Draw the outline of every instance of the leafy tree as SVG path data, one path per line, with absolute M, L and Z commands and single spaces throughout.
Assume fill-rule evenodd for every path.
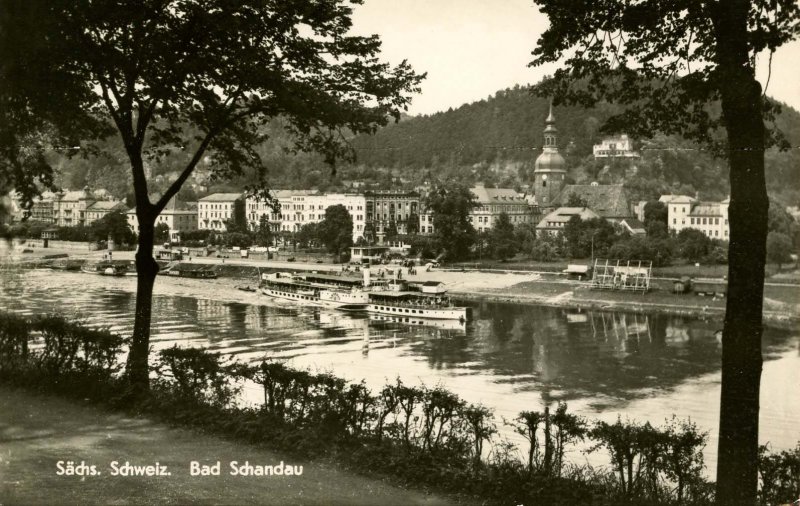
M 530 254 L 536 241 L 536 229 L 534 223 L 520 223 L 515 228 L 515 239 L 521 251 L 526 254 Z
M 669 236 L 668 226 L 664 223 L 660 221 L 652 220 L 645 223 L 646 234 L 648 238 L 665 238 Z
M 228 247 L 236 247 L 245 248 L 249 247 L 252 243 L 252 235 L 248 232 L 226 232 L 223 236 L 223 244 Z
M 232 214 L 231 218 L 226 221 L 226 230 L 227 232 L 248 234 L 249 230 L 248 223 L 246 216 L 246 204 L 244 199 L 241 198 L 234 201 L 233 206 Z
M 393 220 L 391 220 L 386 227 L 384 234 L 384 239 L 388 241 L 392 241 L 397 237 L 398 233 L 396 222 Z
M 677 238 L 679 253 L 681 257 L 692 262 L 696 262 L 702 259 L 710 253 L 712 245 L 711 239 L 698 229 L 686 228 L 678 233 Z
M 183 185 L 201 160 L 212 159 L 216 179 L 248 174 L 248 188 L 252 193 L 264 188 L 264 165 L 255 148 L 264 138 L 260 127 L 279 114 L 300 149 L 322 151 L 327 162 L 353 157 L 340 132 L 345 128 L 354 133 L 371 132 L 404 109 L 422 77 L 415 74 L 405 62 L 394 68 L 379 61 L 380 42 L 376 36 L 365 37 L 350 35 L 353 1 L 333 0 L 294 2 L 163 0 L 120 0 L 32 2 L 12 0 L 3 4 L 8 26 L 23 27 L 7 36 L 4 25 L 2 50 L 13 61 L 35 68 L 12 86 L 2 85 L 3 114 L 27 116 L 9 129 L 19 147 L 21 136 L 45 134 L 50 123 L 61 133 L 76 123 L 98 118 L 100 127 L 111 124 L 118 134 L 130 164 L 139 229 L 137 293 L 133 337 L 127 364 L 127 377 L 136 392 L 149 388 L 148 358 L 153 288 L 158 266 L 152 257 L 156 217 Z M 178 176 L 155 202 L 150 201 L 145 162 L 156 163 L 174 149 L 190 154 L 177 172 Z M 29 188 L 31 180 L 53 178 L 43 156 L 34 156 L 32 163 L 20 163 L 21 149 L 15 148 L 1 157 L 14 171 L 17 190 Z M 29 113 L 31 99 L 44 119 L 53 120 L 44 125 Z M 94 137 L 94 129 L 76 129 L 84 140 Z
M 751 505 L 756 501 L 757 478 L 759 389 L 762 363 L 761 346 L 764 274 L 768 205 L 764 167 L 765 144 L 780 141 L 780 136 L 765 128 L 765 120 L 772 121 L 777 106 L 765 98 L 764 91 L 755 77 L 755 56 L 765 50 L 770 52 L 798 36 L 800 23 L 800 6 L 793 0 L 762 1 L 740 0 L 698 2 L 679 0 L 660 0 L 593 2 L 563 2 L 559 0 L 535 0 L 551 23 L 538 41 L 532 66 L 564 61 L 551 80 L 536 87 L 539 94 L 589 107 L 602 100 L 625 105 L 625 111 L 606 120 L 605 130 L 624 130 L 639 138 L 651 137 L 656 131 L 681 135 L 704 143 L 727 155 L 730 171 L 731 200 L 729 210 L 730 228 L 729 279 L 723 335 L 722 378 L 717 479 L 717 502 L 728 505 Z M 719 143 L 720 126 L 726 133 L 724 143 Z M 721 107 L 710 107 L 716 100 Z
M 325 212 L 325 218 L 319 225 L 318 235 L 329 251 L 340 259 L 343 252 L 347 251 L 353 244 L 353 224 L 352 217 L 344 205 L 334 205 L 327 208 Z
M 64 18 L 53 14 L 62 8 L 57 2 L 10 0 L 0 4 L 0 133 L 0 188 L 5 193 L 11 186 L 17 191 L 24 207 L 29 209 L 42 186 L 55 191 L 54 173 L 46 158 L 54 146 L 64 147 L 61 154 L 76 155 L 78 150 L 68 149 L 79 145 L 82 140 L 110 132 L 108 125 L 89 108 L 84 107 L 84 102 L 91 99 L 93 91 L 85 85 L 83 77 L 66 63 L 69 59 L 70 48 L 57 37 Z
M 303 225 L 297 233 L 296 238 L 299 243 L 304 246 L 307 247 L 317 242 L 320 242 L 320 233 L 322 229 L 321 225 L 317 223 L 308 223 Z
M 779 232 L 769 232 L 767 239 L 767 259 L 769 262 L 778 264 L 779 270 L 782 264 L 791 262 L 792 244 L 788 236 Z
M 121 211 L 116 210 L 109 213 L 100 219 L 92 223 L 91 227 L 95 240 L 100 241 L 108 239 L 110 236 L 116 245 L 132 244 L 136 241 L 136 236 L 127 221 L 127 216 Z
M 446 259 L 452 261 L 467 258 L 476 238 L 476 232 L 468 218 L 470 212 L 475 206 L 475 197 L 466 186 L 456 183 L 448 182 L 437 186 L 428 196 L 426 204 L 431 213 L 434 225 L 434 238 L 438 252 L 444 253 Z
M 518 250 L 518 245 L 515 239 L 514 228 L 506 212 L 501 212 L 493 226 L 490 232 L 491 242 L 494 257 L 500 260 L 504 260 L 514 256 Z
M 260 218 L 259 223 L 255 235 L 255 243 L 259 246 L 268 246 L 271 244 L 273 235 L 271 227 L 268 216 L 264 213 Z
M 154 228 L 153 239 L 156 244 L 161 244 L 169 241 L 170 237 L 170 231 L 169 226 L 165 223 L 158 223 Z
M 644 207 L 644 218 L 645 226 L 652 222 L 657 222 L 665 224 L 663 225 L 668 225 L 668 208 L 664 203 L 657 200 L 647 201 Z

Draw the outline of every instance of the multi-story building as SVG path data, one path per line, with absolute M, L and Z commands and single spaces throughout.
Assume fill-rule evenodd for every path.
M 235 203 L 243 198 L 242 193 L 216 193 L 199 199 L 197 210 L 198 229 L 205 230 L 226 231 L 227 227 L 226 222 L 233 218 Z
M 677 232 L 687 228 L 691 228 L 699 230 L 712 239 L 729 240 L 729 222 L 728 211 L 730 199 L 719 202 L 700 202 L 691 197 L 679 195 L 663 195 L 659 200 L 667 205 L 668 215 L 668 228 Z
M 415 191 L 398 191 L 391 190 L 387 191 L 365 191 L 366 219 L 365 225 L 367 238 L 382 244 L 386 237 L 388 231 L 394 226 L 397 230 L 397 234 L 402 235 L 416 233 L 421 224 L 420 219 L 420 194 Z
M 638 158 L 639 154 L 634 151 L 631 139 L 625 133 L 621 135 L 603 138 L 601 142 L 593 146 L 593 154 L 595 159 L 620 157 L 623 158 Z
M 193 231 L 198 229 L 198 213 L 195 203 L 183 203 L 173 197 L 155 220 L 155 225 L 162 224 L 166 224 L 171 232 L 186 232 Z M 126 214 L 128 223 L 132 230 L 138 233 L 139 227 L 135 208 L 131 208 Z
M 507 215 L 512 225 L 534 222 L 534 209 L 530 205 L 524 194 L 520 193 L 513 189 L 501 188 L 486 188 L 483 184 L 479 184 L 469 190 L 476 196 L 476 206 L 472 210 L 468 218 L 476 230 L 480 232 L 490 230 L 503 212 Z
M 86 210 L 85 217 L 86 215 L 86 225 L 90 225 L 94 222 L 101 219 L 110 213 L 116 211 L 125 213 L 126 207 L 125 202 L 110 200 L 108 201 L 97 201 L 91 204 Z
M 305 225 L 311 223 L 318 223 L 324 220 L 326 211 L 330 206 L 341 205 L 350 213 L 353 221 L 353 240 L 356 241 L 364 235 L 366 222 L 366 201 L 364 195 L 349 193 L 323 194 L 316 191 L 306 190 L 277 190 L 272 192 L 272 197 L 277 201 L 279 208 L 273 209 L 270 202 L 258 200 L 254 197 L 248 197 L 246 201 L 246 212 L 249 225 L 252 230 L 259 226 L 262 216 L 266 215 L 273 231 L 297 232 Z
M 689 215 L 693 206 L 697 201 L 696 199 L 688 196 L 680 195 L 662 195 L 658 200 L 666 205 L 668 213 L 668 229 L 679 233 L 683 228 L 687 228 L 690 224 Z
M 87 209 L 96 201 L 87 187 L 79 191 L 63 191 L 55 193 L 53 199 L 53 221 L 56 226 L 67 227 L 87 225 Z
M 53 216 L 54 208 L 54 193 L 48 191 L 42 193 L 42 195 L 33 201 L 30 211 L 30 220 L 51 224 L 55 224 L 54 214 Z

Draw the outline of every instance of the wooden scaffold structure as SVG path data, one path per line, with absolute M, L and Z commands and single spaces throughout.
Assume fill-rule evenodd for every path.
M 631 261 L 626 261 L 603 259 L 595 259 L 593 268 L 591 284 L 591 288 L 596 289 L 622 290 L 647 292 L 650 288 L 650 282 L 652 270 L 652 261 L 643 261 L 639 260 Z

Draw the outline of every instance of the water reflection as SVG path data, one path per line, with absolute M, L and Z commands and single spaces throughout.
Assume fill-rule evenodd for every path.
M 263 296 L 192 280 L 179 283 L 158 283 L 153 302 L 152 342 L 155 350 L 177 344 L 184 346 L 204 346 L 248 360 L 259 360 L 267 356 L 291 359 L 298 366 L 330 370 L 354 381 L 364 379 L 374 388 L 399 376 L 406 382 L 442 383 L 471 402 L 481 402 L 495 408 L 498 415 L 512 418 L 520 409 L 538 409 L 557 400 L 567 401 L 583 414 L 641 413 L 659 423 L 673 412 L 708 419 L 708 429 L 713 431 L 716 406 L 708 400 L 717 396 L 720 356 L 719 321 L 654 314 L 573 310 L 510 304 L 470 303 L 471 317 L 469 323 L 429 321 L 421 325 L 407 325 L 382 316 L 346 313 L 310 307 L 277 304 Z M 20 273 L 2 273 L 0 308 L 30 313 L 58 312 L 81 315 L 91 324 L 109 326 L 120 334 L 132 331 L 135 281 L 122 278 L 107 278 L 46 271 L 29 271 Z M 778 369 L 765 364 L 765 382 L 773 370 L 799 370 L 798 333 L 767 328 L 763 337 L 765 359 L 781 364 Z M 800 407 L 791 392 L 800 385 L 765 386 L 769 389 L 763 412 L 769 412 L 768 402 L 781 408 L 774 420 L 762 421 L 762 433 L 782 428 Z M 650 404 L 653 398 L 664 398 L 665 405 L 655 410 Z

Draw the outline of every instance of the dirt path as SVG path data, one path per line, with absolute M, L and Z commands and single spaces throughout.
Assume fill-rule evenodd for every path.
M 331 465 L 299 461 L 286 456 L 182 429 L 176 429 L 141 418 L 132 418 L 62 399 L 35 395 L 22 391 L 0 387 L 0 505 L 21 504 L 111 504 L 116 505 L 139 504 L 237 504 L 413 505 L 443 505 L 451 503 L 443 498 L 390 486 L 382 482 L 335 469 Z M 276 465 L 283 461 L 285 465 L 304 466 L 301 476 L 230 476 L 230 461 L 255 465 Z M 127 460 L 133 465 L 162 465 L 172 476 L 112 476 L 111 464 L 116 461 L 120 470 Z M 59 476 L 58 461 L 69 461 L 96 466 L 99 476 Z M 208 465 L 221 461 L 221 476 L 190 476 L 190 461 Z

